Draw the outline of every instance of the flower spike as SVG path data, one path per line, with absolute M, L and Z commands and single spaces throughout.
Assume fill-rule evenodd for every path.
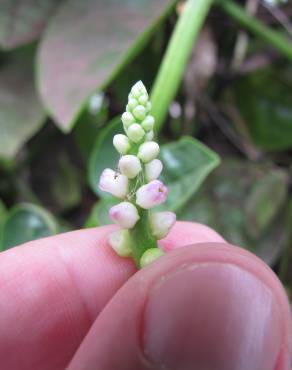
M 122 257 L 133 257 L 138 267 L 144 267 L 158 258 L 165 253 L 158 246 L 157 241 L 165 237 L 176 221 L 176 215 L 171 212 L 152 212 L 152 208 L 166 201 L 168 190 L 164 183 L 158 179 L 163 169 L 163 163 L 157 158 L 160 150 L 158 143 L 154 141 L 155 118 L 150 114 L 151 104 L 147 91 L 142 81 L 138 81 L 132 88 L 128 98 L 126 110 L 121 117 L 125 135 L 121 134 L 115 135 L 113 139 L 113 145 L 121 156 L 117 166 L 118 170 L 106 169 L 102 173 L 98 187 L 124 201 L 112 207 L 109 212 L 111 218 L 120 228 L 109 235 L 109 243 L 115 252 Z

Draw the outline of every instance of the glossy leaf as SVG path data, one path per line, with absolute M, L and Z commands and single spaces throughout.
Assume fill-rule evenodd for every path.
M 0 46 L 5 49 L 10 49 L 36 40 L 40 35 L 53 11 L 60 0 L 2 0 L 0 6 Z
M 6 219 L 2 227 L 2 234 L 1 238 L 0 249 L 4 250 L 23 243 L 32 240 L 52 235 L 57 233 L 58 229 L 57 225 L 52 215 L 42 208 L 32 204 L 24 203 L 14 206 L 8 213 Z
M 16 53 L 4 63 L 6 64 L 0 70 L 0 157 L 7 159 L 13 158 L 24 143 L 36 133 L 43 124 L 45 116 L 42 106 L 35 91 L 33 79 L 33 54 L 24 52 Z
M 96 194 L 102 197 L 108 197 L 107 193 L 99 190 L 98 185 L 100 176 L 102 172 L 105 168 L 116 168 L 118 161 L 119 155 L 113 146 L 113 136 L 118 133 L 122 133 L 123 131 L 122 125 L 120 117 L 117 117 L 110 122 L 100 133 L 96 140 L 93 150 L 90 156 L 89 165 L 89 182 L 92 189 Z
M 181 219 L 205 223 L 219 232 L 228 242 L 248 249 L 257 254 L 269 264 L 274 264 L 283 246 L 287 239 L 285 203 L 287 196 L 288 180 L 286 172 L 267 164 L 257 164 L 235 160 L 225 160 L 221 166 L 209 177 L 200 191 L 187 204 L 177 216 Z M 274 193 L 278 191 L 285 194 L 280 197 Z M 268 210 L 268 214 L 262 215 Z M 277 186 L 273 184 L 277 182 Z
M 269 70 L 259 72 L 253 73 L 239 79 L 235 86 L 234 93 L 239 110 L 243 117 L 251 135 L 253 142 L 264 149 L 271 150 L 282 150 L 292 148 L 292 107 L 291 103 L 292 99 L 292 86 L 283 74 L 282 78 L 280 70 L 278 74 Z
M 164 166 L 163 173 L 163 180 L 169 189 L 169 193 L 167 201 L 161 208 L 175 211 L 181 208 L 197 190 L 205 179 L 219 164 L 220 160 L 217 154 L 195 139 L 191 137 L 183 137 L 180 141 L 167 144 L 162 146 L 160 156 Z
M 89 96 L 98 89 L 103 88 L 132 57 L 137 54 L 149 37 L 155 26 L 174 2 L 169 0 L 145 0 L 139 1 L 127 0 L 122 2 L 115 0 L 66 0 L 61 7 L 51 22 L 41 44 L 38 61 L 38 73 L 39 89 L 44 103 L 48 111 L 54 118 L 59 127 L 64 131 L 68 132 L 71 128 Z

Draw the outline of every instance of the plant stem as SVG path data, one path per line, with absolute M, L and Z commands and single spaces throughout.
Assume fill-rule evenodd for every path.
M 192 51 L 193 47 L 203 23 L 207 15 L 213 0 L 187 0 L 182 13 L 175 27 L 166 51 L 160 68 L 152 89 L 151 98 L 153 104 L 152 113 L 156 121 L 155 127 L 156 133 L 159 132 L 165 119 L 170 104 L 177 92 L 187 63 Z
M 229 16 L 237 21 L 248 30 L 276 48 L 284 56 L 291 60 L 292 60 L 292 44 L 290 40 L 278 32 L 273 30 L 265 25 L 254 17 L 250 16 L 243 8 L 232 1 L 228 0 L 218 0 L 217 5 L 221 7 Z

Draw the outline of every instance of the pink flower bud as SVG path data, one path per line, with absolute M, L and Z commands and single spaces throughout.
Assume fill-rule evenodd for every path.
M 155 159 L 145 165 L 145 173 L 147 181 L 151 181 L 157 179 L 160 175 L 162 171 L 163 167 L 163 166 L 162 162 L 158 159 Z
M 128 192 L 128 178 L 125 176 L 111 169 L 106 169 L 102 172 L 99 183 L 99 188 L 103 191 L 107 192 L 117 197 L 122 199 L 125 198 Z
M 142 186 L 137 190 L 136 197 L 136 204 L 145 209 L 149 209 L 164 202 L 166 199 L 168 191 L 167 187 L 160 181 L 158 180 L 154 180 L 147 184 Z
M 131 203 L 129 202 L 123 202 L 111 207 L 111 208 L 109 212 L 111 219 L 117 224 L 123 228 L 130 229 L 134 227 L 136 223 L 139 219 L 140 218 L 136 207 Z
M 154 235 L 157 239 L 161 239 L 165 237 L 166 237 L 172 227 L 175 223 L 176 221 L 176 217 L 175 213 L 171 212 L 157 212 L 159 213 L 155 213 L 151 214 L 150 219 L 150 223 L 152 231 L 153 237 Z

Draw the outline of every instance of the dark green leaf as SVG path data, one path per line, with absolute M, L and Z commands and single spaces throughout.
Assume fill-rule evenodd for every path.
M 7 159 L 13 158 L 24 143 L 36 133 L 43 124 L 45 116 L 44 112 L 36 93 L 33 80 L 33 55 L 30 53 L 18 52 L 13 55 L 0 70 L 0 157 Z
M 287 79 L 282 80 L 279 73 L 274 73 L 270 70 L 260 71 L 241 78 L 235 85 L 234 93 L 238 107 L 244 119 L 254 143 L 264 149 L 271 150 L 280 150 L 287 149 L 292 147 L 292 86 L 287 83 Z
M 228 242 L 248 249 L 256 253 L 268 263 L 273 264 L 277 258 L 287 238 L 287 231 L 285 227 L 285 208 L 283 204 L 288 185 L 286 172 L 267 164 L 257 164 L 235 160 L 225 160 L 221 166 L 210 176 L 198 194 L 194 196 L 177 216 L 181 219 L 205 223 L 219 232 Z M 269 184 L 264 187 L 263 182 L 267 180 L 271 182 L 277 182 L 281 185 L 277 189 Z M 248 204 L 251 198 L 257 199 L 253 202 L 252 214 Z M 269 210 L 269 215 L 262 216 L 262 207 Z M 274 195 L 278 190 L 285 195 Z M 264 194 L 259 194 L 261 188 Z M 252 229 L 257 228 L 257 233 Z M 257 188 L 258 183 L 262 184 Z
M 8 213 L 2 228 L 2 236 L 0 245 L 0 249 L 4 250 L 28 241 L 52 235 L 57 233 L 58 229 L 57 225 L 52 215 L 42 208 L 32 204 L 24 203 L 14 206 Z
M 33 41 L 37 39 L 46 25 L 47 21 L 55 7 L 61 0 L 2 0 L 0 6 L 0 46 L 5 49 L 10 49 Z
M 160 156 L 164 166 L 163 175 L 163 180 L 169 189 L 169 193 L 167 201 L 161 208 L 175 211 L 181 208 L 190 198 L 194 194 L 205 179 L 220 162 L 218 155 L 197 140 L 191 137 L 183 137 L 181 140 L 168 144 L 162 146 Z
M 93 92 L 100 89 L 112 79 L 130 59 L 140 51 L 162 17 L 174 2 L 169 0 L 146 0 L 138 1 L 128 0 L 124 1 L 110 0 L 66 0 L 52 20 L 49 26 L 41 45 L 38 61 L 38 76 L 40 92 L 47 109 L 54 118 L 61 129 L 67 132 L 71 129 L 86 101 Z

